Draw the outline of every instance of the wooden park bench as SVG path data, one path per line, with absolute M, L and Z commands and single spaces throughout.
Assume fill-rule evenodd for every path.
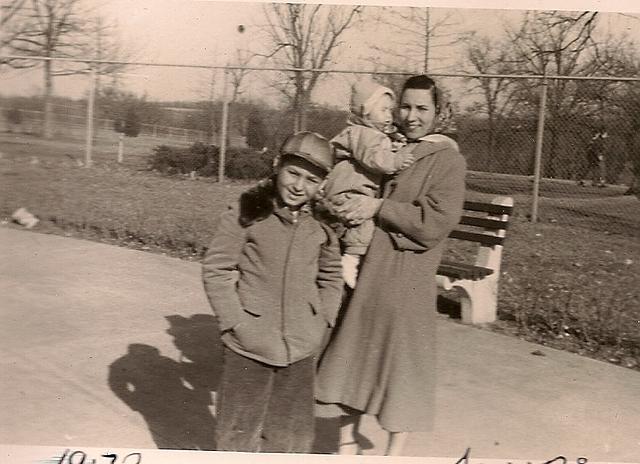
M 496 321 L 497 300 L 503 244 L 509 220 L 513 210 L 513 199 L 509 197 L 496 197 L 487 202 L 479 201 L 465 201 L 463 214 L 457 228 L 450 233 L 450 238 L 479 244 L 475 264 L 445 260 L 439 265 L 437 278 L 438 286 L 445 290 L 457 290 L 461 300 L 461 316 L 464 323 L 476 324 Z

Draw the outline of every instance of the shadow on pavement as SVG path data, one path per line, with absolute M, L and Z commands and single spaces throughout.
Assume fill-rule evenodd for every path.
M 211 393 L 215 390 L 221 367 L 221 347 L 215 319 L 212 315 L 197 314 L 188 318 L 178 315 L 165 317 L 172 326 L 166 331 L 174 337 L 174 343 L 181 352 L 180 362 L 160 354 L 158 349 L 149 345 L 136 343 L 128 345 L 128 352 L 110 365 L 108 382 L 111 389 L 123 402 L 143 416 L 154 441 L 160 449 L 176 449 L 215 450 L 215 420 L 208 407 L 212 404 Z
M 181 353 L 180 361 L 185 372 L 186 380 L 197 388 L 216 392 L 222 369 L 223 350 L 216 318 L 209 314 L 196 314 L 187 318 L 180 315 L 165 316 L 171 327 L 166 332 L 173 337 L 174 344 Z
M 460 303 L 450 296 L 438 295 L 437 300 L 437 309 L 438 313 L 449 316 L 452 319 L 461 319 L 461 308 Z
M 213 315 L 197 314 L 189 317 L 175 315 L 165 316 L 170 326 L 166 332 L 173 337 L 173 343 L 181 353 L 179 361 L 162 355 L 156 347 L 139 343 L 129 344 L 127 353 L 110 364 L 108 381 L 111 389 L 128 407 L 142 415 L 158 449 L 215 450 L 215 419 L 210 411 L 212 392 L 216 392 L 222 369 L 222 348 L 217 322 Z M 316 436 L 313 453 L 329 454 L 337 452 L 339 438 L 339 422 L 337 418 L 316 418 Z
M 336 454 L 340 443 L 340 421 L 339 417 L 316 417 L 315 431 L 316 435 L 313 447 L 311 452 L 318 454 Z M 374 448 L 374 445 L 369 438 L 359 432 L 355 432 L 355 438 L 361 449 L 364 451 Z
M 315 425 L 315 440 L 312 449 L 312 453 L 323 454 L 330 454 L 335 453 L 338 448 L 339 442 L 339 417 L 325 418 L 317 417 Z

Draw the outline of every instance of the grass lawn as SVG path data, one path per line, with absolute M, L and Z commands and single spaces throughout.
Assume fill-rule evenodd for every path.
M 48 140 L 26 134 L 12 133 L 0 133 L 0 153 L 4 153 L 4 156 L 13 159 L 30 159 L 33 155 L 42 160 L 77 163 L 85 160 L 84 134 L 80 129 L 76 131 Z M 158 139 L 147 135 L 143 135 L 134 138 L 124 137 L 123 144 L 123 165 L 134 168 L 141 168 L 146 166 L 146 158 L 155 146 L 169 142 L 174 146 L 189 146 L 186 142 L 179 140 Z M 117 159 L 119 135 L 112 131 L 104 131 L 100 130 L 95 138 L 92 153 L 92 160 L 99 163 L 115 162 Z
M 499 297 L 499 321 L 491 325 L 491 329 L 640 370 L 640 202 L 636 197 L 621 196 L 621 188 L 597 189 L 550 181 L 541 183 L 540 223 L 532 224 L 527 219 L 531 204 L 529 179 L 470 173 L 468 180 L 469 195 L 503 194 L 515 197 L 517 211 L 505 247 Z M 145 165 L 143 154 L 152 151 L 141 144 L 133 163 L 123 167 L 112 162 L 111 152 L 98 143 L 96 150 L 96 165 L 90 169 L 80 168 L 68 154 L 71 149 L 74 158 L 83 156 L 73 141 L 44 142 L 34 138 L 9 136 L 0 134 L 0 216 L 6 222 L 16 208 L 25 207 L 42 219 L 35 231 L 69 235 L 176 256 L 185 259 L 198 260 L 206 248 L 216 224 L 218 214 L 247 187 L 248 182 L 231 182 L 223 186 L 210 180 L 190 180 L 164 177 L 138 168 Z M 461 255 L 467 253 L 452 243 L 451 253 Z M 31 163 L 31 156 L 38 156 L 38 164 Z

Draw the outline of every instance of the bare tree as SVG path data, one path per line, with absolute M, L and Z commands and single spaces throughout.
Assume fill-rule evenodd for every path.
M 99 16 L 96 16 L 87 21 L 86 29 L 90 37 L 83 52 L 83 56 L 90 57 L 100 61 L 132 61 L 136 58 L 131 50 L 123 45 L 123 43 L 118 36 L 118 29 L 115 23 L 110 22 Z M 101 78 L 105 76 L 117 74 L 130 66 L 119 63 L 94 63 L 93 66 L 97 76 L 96 93 L 99 93 L 101 88 Z
M 12 0 L 5 2 L 0 6 L 0 53 L 7 53 L 9 47 L 15 38 L 19 31 L 14 24 L 14 19 L 21 10 L 26 0 Z M 0 58 L 0 65 L 9 64 L 10 60 L 7 58 Z
M 90 64 L 95 74 L 94 91 L 96 96 L 101 96 L 103 92 L 103 76 L 112 76 L 112 83 L 116 88 L 118 84 L 118 75 L 130 66 L 121 63 L 125 61 L 130 61 L 135 59 L 131 50 L 125 48 L 117 35 L 117 29 L 116 25 L 107 21 L 99 15 L 89 20 L 88 19 L 86 28 L 91 38 L 86 45 L 83 56 L 91 57 L 99 61 L 117 61 L 117 63 L 106 63 L 98 62 Z M 95 132 L 98 126 L 97 120 L 100 112 L 97 104 L 104 100 L 99 98 L 95 101 L 94 116 L 96 120 L 93 127 Z
M 514 60 L 521 71 L 528 71 L 538 74 L 547 74 L 568 75 L 580 69 L 583 62 L 579 59 L 584 56 L 584 52 L 594 45 L 593 36 L 597 23 L 598 12 L 536 11 L 538 12 L 527 12 L 518 30 L 508 29 L 507 34 L 514 50 Z
M 461 34 L 452 30 L 456 23 L 454 13 L 440 10 L 435 14 L 432 8 L 400 7 L 383 7 L 378 10 L 377 22 L 383 26 L 390 28 L 390 33 L 381 35 L 385 41 L 385 45 L 376 45 L 372 48 L 378 52 L 378 56 L 384 62 L 394 61 L 398 56 L 398 50 L 402 50 L 402 63 L 392 63 L 386 68 L 390 70 L 397 69 L 399 64 L 406 70 L 406 62 L 419 64 L 421 68 L 410 71 L 427 73 L 431 71 L 440 70 L 447 66 L 432 67 L 432 61 L 441 61 L 441 56 L 434 56 L 435 50 L 452 46 L 460 42 L 464 38 Z
M 637 86 L 628 85 L 620 95 L 620 105 L 623 123 L 628 129 L 625 135 L 625 140 L 627 156 L 631 166 L 634 177 L 632 182 L 625 194 L 629 195 L 633 194 L 640 198 L 640 138 L 638 134 L 640 134 L 640 90 Z M 636 76 L 640 71 L 640 63 L 636 62 Z
M 81 0 L 13 0 L 10 19 L 5 16 L 8 35 L 7 48 L 17 55 L 52 58 L 83 58 L 114 59 L 119 50 L 118 44 L 109 37 L 113 27 L 96 18 Z M 52 108 L 53 82 L 55 77 L 87 72 L 88 68 L 87 64 L 48 60 L 44 61 L 24 59 L 25 60 L 11 60 L 7 65 L 24 68 L 42 66 L 44 81 L 44 120 L 43 135 L 47 138 L 52 137 L 52 126 L 51 122 Z M 100 75 L 115 72 L 121 65 L 96 65 L 96 72 Z
M 481 77 L 469 78 L 474 84 L 471 90 L 482 94 L 483 102 L 475 108 L 487 114 L 488 134 L 488 155 L 490 159 L 495 153 L 497 129 L 498 122 L 507 116 L 508 112 L 512 107 L 513 94 L 510 92 L 515 80 L 508 77 L 485 78 Z M 490 74 L 507 75 L 513 70 L 509 62 L 510 52 L 507 43 L 499 39 L 491 39 L 487 37 L 479 37 L 474 33 L 465 38 L 465 46 L 467 65 L 469 74 Z
M 26 0 L 9 0 L 4 2 L 0 7 L 0 12 L 2 13 L 0 16 L 0 26 L 4 27 L 9 24 L 15 15 L 19 12 Z
M 220 114 L 217 110 L 216 97 L 216 85 L 219 79 L 220 70 L 213 68 L 210 72 L 210 76 L 196 84 L 193 88 L 194 92 L 202 98 L 203 104 L 203 123 L 202 125 L 205 136 L 209 144 L 214 144 L 214 136 L 219 130 L 219 122 Z M 225 79 L 231 88 L 229 103 L 234 104 L 242 94 L 244 90 L 243 86 L 246 78 L 251 71 L 242 67 L 249 66 L 256 56 L 254 53 L 237 47 L 234 51 L 234 57 L 227 62 L 228 65 L 241 67 L 236 69 L 230 69 L 226 71 Z M 245 27 L 241 25 L 237 27 L 239 32 L 244 32 Z M 214 51 L 215 57 L 218 51 Z M 242 126 L 247 125 L 241 123 Z
M 263 7 L 267 23 L 264 30 L 268 44 L 266 54 L 259 54 L 272 61 L 276 66 L 289 68 L 322 70 L 330 63 L 335 50 L 341 46 L 343 34 L 353 25 L 364 7 L 358 6 L 333 6 L 309 4 L 268 4 Z M 285 78 L 274 82 L 274 86 L 286 97 L 295 113 L 295 130 L 304 129 L 306 125 L 305 110 L 312 92 L 323 72 L 296 71 L 283 74 Z
M 234 103 L 242 93 L 242 86 L 246 77 L 251 71 L 244 68 L 229 70 L 230 81 L 232 88 L 232 92 L 230 102 Z M 232 63 L 237 66 L 244 67 L 249 66 L 256 57 L 255 53 L 249 50 L 235 45 L 235 56 Z M 245 25 L 237 25 L 237 33 L 241 35 L 245 33 L 246 29 Z
M 588 87 L 589 96 L 599 103 L 598 108 L 602 117 L 609 120 L 609 124 L 622 136 L 627 161 L 630 163 L 634 178 L 626 194 L 640 196 L 640 84 L 636 82 L 609 82 L 596 83 Z M 617 40 L 607 41 L 600 51 L 597 62 L 601 73 L 621 77 L 637 77 L 640 73 L 640 55 L 637 45 L 625 36 Z
M 13 52 L 20 55 L 40 56 L 49 58 L 56 57 L 74 57 L 84 50 L 87 44 L 86 27 L 86 19 L 81 15 L 79 0 L 30 0 L 23 3 L 21 7 L 14 16 L 13 23 L 17 32 L 10 45 Z M 79 67 L 75 65 L 62 67 L 49 60 L 42 62 L 25 60 L 10 63 L 19 67 L 34 67 L 42 65 L 44 72 L 44 122 L 43 135 L 47 138 L 52 136 L 51 113 L 54 76 L 79 72 Z
M 507 30 L 508 40 L 512 47 L 511 60 L 514 72 L 525 74 L 550 75 L 586 75 L 594 71 L 589 64 L 589 54 L 596 46 L 596 42 L 593 38 L 597 23 L 598 12 L 593 12 L 538 11 L 540 12 L 527 12 L 519 28 Z M 545 175 L 551 177 L 556 175 L 555 157 L 557 152 L 559 131 L 564 121 L 576 113 L 579 101 L 575 98 L 576 84 L 569 80 L 552 80 L 548 81 L 549 146 L 545 163 Z M 516 84 L 516 96 L 520 102 L 531 107 L 537 107 L 539 94 L 538 84 L 522 80 Z

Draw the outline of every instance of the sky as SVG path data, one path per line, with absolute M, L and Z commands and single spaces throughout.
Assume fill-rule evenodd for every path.
M 220 65 L 233 58 L 235 48 L 255 48 L 259 39 L 259 25 L 265 23 L 261 15 L 263 4 L 239 1 L 233 2 L 220 2 L 180 0 L 85 0 L 94 7 L 96 12 L 116 25 L 120 41 L 125 44 L 134 60 L 143 62 Z M 152 67 L 137 67 L 128 69 L 118 77 L 120 86 L 139 94 L 146 94 L 150 100 L 194 100 L 207 98 L 213 77 L 213 91 L 218 96 L 222 93 L 222 73 L 212 76 L 210 71 Z M 447 14 L 451 15 L 451 32 L 476 31 L 481 35 L 497 36 L 506 23 L 517 21 L 522 12 L 518 10 L 503 9 L 431 8 L 432 21 L 436 22 Z M 365 60 L 371 44 L 389 45 L 391 35 L 378 25 L 349 30 L 334 68 L 366 70 L 373 66 Z M 12 72 L 0 74 L 0 94 L 34 95 L 42 91 L 42 70 Z M 640 6 L 612 1 L 574 1 L 523 0 L 517 6 L 530 7 L 560 7 L 603 10 L 640 11 Z M 345 99 L 352 76 L 340 76 L 326 81 L 319 86 L 314 100 L 339 106 Z M 56 94 L 79 98 L 87 93 L 87 77 L 57 77 L 55 84 Z M 627 29 L 640 45 L 640 21 L 617 15 L 603 13 L 602 18 L 608 29 L 619 31 Z M 432 52 L 432 63 L 435 71 L 449 66 L 449 70 L 462 71 L 453 65 L 460 60 L 462 51 L 458 48 L 435 48 Z M 263 72 L 253 78 L 245 92 L 244 98 L 261 98 L 269 93 L 263 84 L 268 74 Z M 465 1 L 442 0 L 429 2 L 429 5 L 508 6 L 509 2 L 501 0 Z M 420 63 L 406 63 L 409 71 L 420 69 Z M 239 34 L 236 27 L 241 24 L 246 26 L 246 32 Z M 388 0 L 378 4 L 391 4 Z

